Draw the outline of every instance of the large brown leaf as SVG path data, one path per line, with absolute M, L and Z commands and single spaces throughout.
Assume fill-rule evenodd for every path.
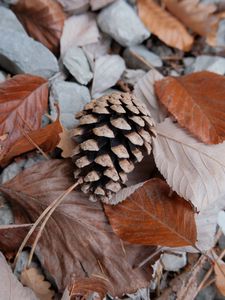
M 196 241 L 196 229 L 193 210 L 188 202 L 181 198 L 175 192 L 169 197 L 170 189 L 166 182 L 157 178 L 149 180 L 141 187 L 132 194 L 124 201 L 116 206 L 105 205 L 105 211 L 115 232 L 121 239 L 135 244 L 150 245 L 157 245 L 174 247 L 188 245 L 193 245 Z
M 160 39 L 168 45 L 179 49 L 185 51 L 189 51 L 191 48 L 194 41 L 192 37 L 187 31 L 183 25 L 174 17 L 167 12 L 162 8 L 156 4 L 153 0 L 137 0 L 138 7 L 138 11 L 139 15 L 146 27 Z
M 39 41 L 52 51 L 57 54 L 59 50 L 59 45 L 62 32 L 64 24 L 65 16 L 61 6 L 56 1 L 50 0 L 19 0 L 16 4 L 12 6 L 12 9 L 25 27 L 29 35 L 35 39 Z
M 41 148 L 42 151 L 46 153 L 50 152 L 54 150 L 58 144 L 60 140 L 60 134 L 62 131 L 62 127 L 58 119 L 52 123 L 43 128 L 33 131 L 26 133 L 26 135 L 22 137 L 17 141 L 12 146 L 8 152 L 6 154 L 1 161 L 1 165 L 4 165 L 9 163 L 11 159 L 21 154 L 34 150 L 37 146 Z
M 160 81 L 155 84 L 157 96 L 162 103 L 166 106 L 169 111 L 177 120 L 181 126 L 186 128 L 203 142 L 209 144 L 217 144 L 223 142 L 225 138 L 225 77 L 211 72 L 203 71 L 179 77 L 168 77 Z
M 186 26 L 191 29 L 195 32 L 204 37 L 206 37 L 210 32 L 215 18 L 212 14 L 216 11 L 216 6 L 213 4 L 208 4 L 202 3 L 198 0 L 163 0 L 167 8 L 170 12 Z
M 0 84 L 0 137 L 2 137 L 0 140 L 0 161 L 13 145 L 19 139 L 23 136 L 23 130 L 25 131 L 36 130 L 40 128 L 43 113 L 47 110 L 48 100 L 48 84 L 46 80 L 40 77 L 29 75 L 18 75 Z
M 101 275 L 105 275 L 112 284 L 114 290 L 110 291 L 113 295 L 120 295 L 127 292 L 133 292 L 139 288 L 148 286 L 151 272 L 144 268 L 142 269 L 132 268 L 152 253 L 153 248 L 126 244 L 122 245 L 121 241 L 113 232 L 111 227 L 108 223 L 102 207 L 100 203 L 91 203 L 86 195 L 73 191 L 66 197 L 64 201 L 56 210 L 48 222 L 40 241 L 36 252 L 42 264 L 55 279 L 58 287 L 62 290 L 69 284 L 71 274 L 73 274 L 78 278 L 90 277 L 94 274 Z M 16 222 L 20 224 L 34 222 L 45 208 L 64 191 L 73 184 L 73 173 L 71 161 L 53 160 L 38 164 L 33 167 L 22 172 L 8 183 L 3 185 L 0 189 L 11 203 Z

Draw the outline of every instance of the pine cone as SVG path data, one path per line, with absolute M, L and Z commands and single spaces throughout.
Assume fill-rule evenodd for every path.
M 154 123 L 147 109 L 142 103 L 138 102 L 134 96 L 128 93 L 114 93 L 94 100 L 87 104 L 81 112 L 77 113 L 76 118 L 79 119 L 79 126 L 73 130 L 73 136 L 79 145 L 74 149 L 73 158 L 76 168 L 74 175 L 76 179 L 83 178 L 83 184 L 81 184 L 81 190 L 85 193 L 90 193 L 90 200 L 95 201 L 99 199 L 106 203 L 110 203 L 110 198 L 123 187 L 128 179 L 126 175 L 134 169 L 134 163 L 142 160 L 145 154 L 151 154 L 151 137 L 154 133 Z

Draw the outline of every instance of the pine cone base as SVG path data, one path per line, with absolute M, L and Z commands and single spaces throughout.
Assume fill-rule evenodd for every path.
M 73 138 L 78 142 L 78 146 L 74 149 L 73 158 L 75 165 L 75 170 L 74 175 L 76 179 L 84 179 L 80 189 L 85 193 L 89 193 L 91 201 L 101 200 L 105 203 L 109 203 L 112 196 L 125 186 L 128 179 L 127 174 L 133 171 L 135 163 L 142 161 L 143 157 L 151 153 L 151 149 L 152 135 L 154 135 L 154 123 L 146 107 L 131 94 L 127 93 L 113 93 L 113 94 L 101 97 L 93 100 L 85 106 L 83 110 L 75 116 L 79 121 L 79 126 L 73 130 Z

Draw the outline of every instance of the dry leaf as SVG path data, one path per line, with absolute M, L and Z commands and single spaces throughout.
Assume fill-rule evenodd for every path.
M 43 275 L 39 274 L 38 270 L 35 268 L 29 268 L 31 269 L 26 269 L 22 271 L 20 278 L 22 284 L 25 286 L 29 287 L 35 294 L 39 300 L 51 300 L 54 294 L 54 291 L 50 290 L 51 284 L 47 281 L 45 280 Z
M 12 5 L 12 9 L 18 18 L 24 26 L 30 36 L 39 41 L 43 44 L 53 52 L 57 54 L 59 51 L 59 46 L 60 40 L 62 33 L 64 24 L 65 16 L 61 6 L 55 1 L 49 0 L 20 0 L 14 5 Z
M 2 300 L 6 300 L 10 299 L 15 300 L 13 299 L 30 300 L 38 300 L 38 299 L 33 292 L 33 291 L 26 287 L 22 287 L 24 286 L 18 281 L 16 277 L 12 272 L 3 255 L 0 252 L 0 271 L 1 269 L 0 276 L 0 296 Z
M 216 277 L 216 281 L 215 282 L 216 286 L 222 295 L 225 296 L 225 263 L 222 261 L 217 261 L 214 265 L 214 269 Z
M 62 132 L 59 135 L 60 139 L 59 144 L 58 142 L 57 147 L 61 149 L 62 151 L 61 155 L 63 158 L 67 158 L 72 157 L 74 149 L 76 144 L 74 140 L 72 138 L 72 130 L 69 130 L 64 127 L 61 124 L 62 128 Z
M 63 203 L 58 207 L 48 222 L 43 233 L 38 245 L 36 253 L 44 268 L 49 271 L 55 280 L 58 287 L 62 291 L 69 283 L 71 274 L 75 275 L 78 280 L 94 274 L 101 276 L 105 274 L 108 279 L 111 283 L 114 291 L 110 291 L 114 296 L 136 291 L 138 288 L 147 286 L 151 277 L 151 273 L 148 267 L 140 269 L 138 268 L 134 269 L 132 265 L 137 265 L 154 252 L 154 247 L 148 247 L 126 244 L 122 245 L 120 240 L 113 232 L 104 213 L 102 206 L 99 202 L 94 203 L 90 203 L 87 196 L 79 192 L 73 191 L 65 198 Z M 38 164 L 22 172 L 0 188 L 6 198 L 11 202 L 16 223 L 23 224 L 28 222 L 34 222 L 46 207 L 74 183 L 73 178 L 73 167 L 70 160 L 52 160 Z M 54 257 L 52 254 L 52 249 L 54 249 Z
M 121 239 L 133 244 L 153 245 L 157 245 L 175 247 L 187 245 L 194 245 L 196 240 L 196 228 L 194 218 L 194 212 L 190 205 L 185 200 L 181 198 L 174 192 L 170 197 L 170 188 L 162 179 L 153 178 L 146 182 L 143 186 L 139 188 L 124 201 L 116 206 L 105 205 L 105 210 L 114 231 Z
M 90 299 L 89 297 L 93 292 L 97 292 L 99 295 L 100 299 L 104 299 L 105 295 L 106 295 L 107 291 L 113 290 L 113 288 L 109 280 L 104 276 L 99 276 L 93 275 L 89 278 L 85 278 L 76 280 L 74 280 L 70 289 L 70 296 L 78 297 L 82 296 L 82 299 Z
M 1 113 L 0 122 L 0 136 L 8 134 L 7 138 L 0 142 L 1 152 L 0 157 L 0 161 L 7 152 L 8 152 L 18 139 L 20 139 L 23 135 L 23 130 L 36 130 L 40 128 L 43 113 L 47 110 L 48 100 L 48 84 L 46 80 L 40 77 L 29 75 L 18 75 L 0 84 L 0 109 Z
M 35 131 L 27 132 L 18 140 L 15 143 L 1 160 L 1 165 L 4 165 L 9 163 L 12 158 L 24 153 L 34 150 L 37 146 L 41 148 L 42 151 L 46 153 L 50 152 L 54 150 L 58 144 L 60 140 L 60 135 L 62 131 L 61 123 L 57 120 L 43 128 L 40 129 Z
M 146 74 L 135 84 L 133 93 L 139 100 L 143 102 L 151 113 L 151 115 L 156 122 L 161 122 L 164 120 L 168 113 L 166 110 L 157 99 L 155 94 L 154 87 L 154 83 L 159 80 L 162 80 L 164 77 L 156 70 L 151 70 Z
M 158 5 L 152 0 L 137 0 L 138 8 L 138 12 L 140 17 L 147 28 L 160 39 L 168 45 L 179 49 L 184 51 L 188 51 L 191 49 L 193 42 L 193 38 L 187 31 L 183 25 L 175 18 Z
M 225 150 L 225 141 L 223 144 L 213 145 L 209 146 L 199 142 L 185 131 L 179 125 L 175 124 L 169 118 L 156 126 L 157 138 L 153 138 L 153 153 L 156 164 L 159 170 L 166 180 L 170 187 L 182 197 L 192 202 L 195 207 L 200 211 L 216 201 L 221 196 L 225 195 L 225 158 L 224 154 Z
M 197 33 L 202 36 L 205 37 L 210 33 L 212 24 L 213 24 L 215 17 L 211 15 L 216 11 L 216 6 L 213 4 L 209 4 L 201 3 L 200 0 L 163 0 L 167 8 L 172 14 L 174 16 L 184 24 L 184 25 L 193 30 L 193 32 Z
M 223 142 L 225 139 L 225 81 L 225 77 L 208 71 L 203 71 L 179 77 L 168 77 L 156 83 L 156 93 L 161 102 L 166 106 L 169 111 L 177 120 L 181 126 L 186 128 L 203 142 L 209 144 L 217 144 Z

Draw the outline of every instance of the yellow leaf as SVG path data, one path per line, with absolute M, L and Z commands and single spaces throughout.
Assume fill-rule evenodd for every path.
M 62 128 L 62 132 L 58 135 L 60 136 L 60 141 L 57 146 L 59 148 L 62 150 L 63 150 L 61 155 L 65 158 L 71 157 L 73 153 L 73 151 L 76 145 L 75 141 L 72 140 L 72 130 L 69 130 L 64 127 L 61 124 Z

